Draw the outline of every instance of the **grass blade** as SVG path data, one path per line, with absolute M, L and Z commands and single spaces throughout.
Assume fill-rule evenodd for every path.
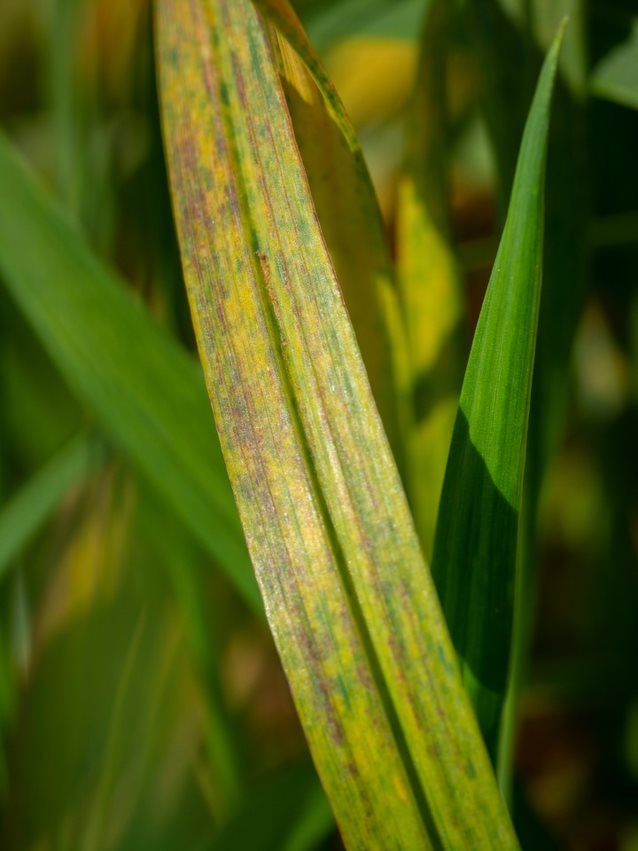
M 523 137 L 511 198 L 509 212 L 474 339 L 461 394 L 441 500 L 434 547 L 433 574 L 461 665 L 464 683 L 472 699 L 489 750 L 494 757 L 508 673 L 512 626 L 518 527 L 522 498 L 530 399 L 540 298 L 544 215 L 544 178 L 551 100 L 563 28 L 551 47 L 542 70 Z
M 186 645 L 199 681 L 202 693 L 202 723 L 212 778 L 209 791 L 209 800 L 216 819 L 222 824 L 235 811 L 244 793 L 244 768 L 236 730 L 232 724 L 220 675 L 220 642 L 218 623 L 210 615 L 211 600 L 206 591 L 210 578 L 205 555 L 194 539 L 148 488 L 140 490 L 137 511 L 137 521 L 140 531 L 151 546 L 154 559 L 166 572 L 170 583 L 172 596 L 179 611 Z M 162 528 L 161 542 L 157 538 L 157 528 Z
M 580 0 L 565 0 L 547 5 L 538 1 L 522 4 L 521 29 L 507 25 L 495 14 L 499 0 L 477 0 L 472 6 L 475 37 L 490 64 L 484 92 L 486 118 L 494 144 L 500 180 L 501 208 L 504 212 L 510 191 L 517 146 L 524 124 L 522 109 L 531 97 L 531 86 L 542 64 L 534 42 L 549 45 L 548 30 L 560 9 L 569 10 L 570 22 L 561 51 L 559 74 L 554 95 L 554 118 L 550 129 L 543 269 L 543 281 L 528 434 L 522 518 L 520 518 L 517 579 L 509 690 L 498 750 L 497 774 L 503 794 L 510 800 L 511 756 L 515 740 L 518 696 L 526 678 L 537 599 L 537 578 L 536 525 L 538 500 L 547 462 L 558 447 L 568 412 L 568 378 L 573 340 L 585 300 L 589 261 L 586 236 L 593 198 L 589 157 L 591 152 L 590 121 L 586 98 L 582 98 L 584 84 L 588 76 L 586 42 L 584 38 L 586 5 Z
M 335 3 L 324 2 L 318 3 L 295 3 L 314 45 L 323 52 L 339 42 L 351 38 L 359 38 L 412 39 L 418 32 L 429 0 L 341 0 Z
M 38 186 L 7 140 L 0 135 L 0 184 L 3 188 L 3 203 L 0 207 L 0 270 L 5 284 L 78 397 L 90 408 L 99 421 L 171 505 L 252 605 L 259 607 L 259 600 L 221 455 L 210 420 L 210 410 L 198 365 L 154 324 L 141 305 L 135 303 L 120 280 L 98 262 L 61 211 Z
M 633 20 L 630 36 L 626 41 L 612 49 L 598 64 L 592 73 L 591 84 L 591 91 L 598 97 L 606 99 L 633 109 L 638 109 L 638 16 Z
M 0 510 L 0 584 L 23 549 L 46 521 L 69 489 L 91 471 L 99 457 L 93 437 L 82 434 L 61 450 L 40 470 Z
M 112 801 L 117 775 L 117 767 L 118 757 L 122 758 L 119 750 L 126 719 L 125 707 L 129 692 L 134 671 L 139 659 L 140 645 L 145 626 L 145 615 L 142 611 L 133 633 L 125 656 L 114 696 L 112 711 L 105 745 L 102 769 L 88 819 L 84 840 L 81 844 L 83 851 L 97 851 L 105 846 L 104 838 L 109 807 Z
M 417 539 L 316 217 L 263 21 L 248 0 L 161 0 L 157 5 L 158 49 L 165 142 L 186 282 L 208 387 L 231 480 L 270 623 L 317 767 L 348 848 L 513 848 L 517 846 L 454 661 L 454 655 Z

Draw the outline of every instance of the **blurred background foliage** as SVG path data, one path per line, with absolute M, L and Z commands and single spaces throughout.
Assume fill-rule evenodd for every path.
M 300 0 L 295 4 L 359 132 L 400 272 L 410 178 L 440 215 L 442 251 L 458 285 L 415 332 L 417 340 L 436 338 L 448 322 L 462 361 L 467 353 L 502 226 L 520 136 L 543 52 L 564 12 L 571 16 L 550 145 L 545 281 L 530 431 L 522 635 L 517 672 L 521 695 L 513 744 L 515 756 L 514 815 L 524 848 L 638 850 L 638 108 L 638 10 L 632 0 L 476 0 L 451 6 L 443 27 L 428 20 L 429 0 Z M 8 851 L 127 849 L 339 849 L 330 813 L 319 788 L 267 628 L 211 563 L 210 554 L 114 446 L 84 403 L 72 392 L 4 288 L 0 287 L 0 845 Z M 195 351 L 172 222 L 159 128 L 149 0 L 3 0 L 0 4 L 0 123 L 67 210 L 96 254 L 125 277 L 138 300 L 188 350 Z M 435 400 L 456 399 L 463 371 L 449 354 L 439 359 L 414 401 L 416 410 L 432 413 Z M 435 484 L 422 499 L 437 502 L 451 420 L 444 412 L 438 424 L 423 427 L 444 449 L 418 463 Z M 420 530 L 427 555 L 431 544 L 427 505 Z

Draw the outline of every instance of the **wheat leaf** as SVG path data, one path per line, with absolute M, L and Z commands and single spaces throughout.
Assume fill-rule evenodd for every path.
M 349 849 L 423 848 L 517 848 L 463 689 L 428 571 L 423 562 L 397 471 L 378 417 L 358 349 L 317 219 L 263 20 L 248 0 L 160 0 L 156 7 L 163 124 L 175 214 L 192 314 L 223 452 L 270 623 L 317 768 Z
M 466 369 L 445 477 L 434 546 L 433 573 L 462 668 L 464 682 L 470 694 L 490 752 L 495 752 L 508 672 L 512 625 L 518 526 L 521 507 L 531 389 L 540 298 L 544 217 L 544 178 L 551 100 L 562 34 L 562 27 L 545 60 L 523 137 L 508 215 Z

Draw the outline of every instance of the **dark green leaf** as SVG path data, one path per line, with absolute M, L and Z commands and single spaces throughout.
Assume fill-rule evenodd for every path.
M 495 753 L 508 673 L 512 627 L 518 528 L 522 500 L 527 430 L 540 298 L 544 220 L 544 179 L 551 100 L 562 34 L 562 28 L 545 61 L 522 141 L 507 220 L 479 320 L 463 385 L 444 483 L 434 547 L 433 574 L 459 658 L 464 679 L 492 757 Z

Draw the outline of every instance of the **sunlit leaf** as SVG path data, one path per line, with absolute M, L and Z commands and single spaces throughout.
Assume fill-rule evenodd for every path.
M 458 675 L 453 652 L 417 539 L 317 219 L 262 19 L 248 0 L 201 0 L 186 7 L 176 0 L 157 3 L 158 51 L 165 140 L 185 276 L 202 360 L 227 466 L 271 626 L 315 762 L 348 848 L 516 848 L 516 843 Z
M 540 299 L 544 218 L 544 179 L 551 100 L 563 27 L 544 63 L 523 137 L 509 211 L 466 370 L 444 483 L 434 546 L 433 574 L 461 665 L 464 683 L 471 697 L 488 747 L 494 757 L 507 681 L 512 629 L 518 527 L 522 501 L 529 410 Z
M 375 400 L 396 459 L 400 464 L 402 444 L 398 373 L 401 356 L 392 346 L 399 335 L 393 330 L 399 315 L 398 295 L 380 213 L 363 157 L 344 112 L 337 121 L 327 108 L 328 101 L 299 55 L 285 38 L 273 29 L 273 50 L 278 61 L 288 108 L 321 227 L 359 344 Z M 302 30 L 295 30 L 296 44 L 303 53 Z M 336 93 L 328 93 L 324 83 L 323 93 L 336 99 Z

